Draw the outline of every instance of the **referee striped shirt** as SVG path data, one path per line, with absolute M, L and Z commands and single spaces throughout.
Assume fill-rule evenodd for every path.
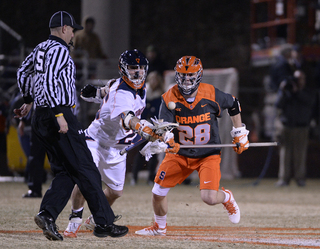
M 69 53 L 68 46 L 65 41 L 55 36 L 50 35 L 48 40 L 41 43 L 29 54 L 17 71 L 17 75 L 18 85 L 23 95 L 25 103 L 30 103 L 34 101 L 34 104 L 38 107 L 51 107 L 55 114 L 61 113 L 60 106 L 74 106 L 75 104 L 76 93 L 75 84 L 75 65 Z

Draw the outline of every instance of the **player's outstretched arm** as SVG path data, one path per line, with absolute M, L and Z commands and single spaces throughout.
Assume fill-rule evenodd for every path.
M 90 84 L 85 85 L 81 90 L 81 92 L 80 97 L 84 100 L 88 102 L 101 103 L 102 99 L 109 93 L 109 86 L 111 86 L 116 80 L 114 79 L 112 79 L 108 81 L 106 85 L 102 87 L 98 87 Z
M 81 90 L 81 92 L 80 97 L 84 100 L 88 102 L 99 103 L 101 103 L 103 96 L 106 94 L 105 91 L 100 90 L 103 88 L 97 88 L 99 87 L 90 84 L 86 84 Z

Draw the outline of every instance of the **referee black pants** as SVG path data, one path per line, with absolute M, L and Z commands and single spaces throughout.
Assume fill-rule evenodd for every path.
M 46 152 L 45 148 L 39 140 L 34 131 L 35 130 L 32 130 L 30 140 L 30 155 L 29 155 L 26 167 L 27 177 L 27 182 L 29 189 L 33 192 L 41 195 L 42 193 L 42 185 L 44 181 L 46 172 L 44 169 L 44 165 Z
M 96 224 L 112 224 L 114 220 L 114 214 L 102 190 L 101 176 L 93 161 L 91 153 L 86 144 L 83 130 L 81 125 L 72 112 L 70 107 L 62 107 L 62 112 L 68 124 L 68 132 L 65 134 L 59 133 L 59 125 L 53 112 L 50 108 L 37 108 L 32 119 L 32 127 L 35 133 L 46 149 L 51 166 L 52 171 L 54 175 L 51 185 L 43 197 L 40 210 L 45 210 L 50 213 L 55 220 L 65 207 L 70 197 L 75 184 L 77 184 L 81 192 L 87 201 L 89 209 L 93 215 Z

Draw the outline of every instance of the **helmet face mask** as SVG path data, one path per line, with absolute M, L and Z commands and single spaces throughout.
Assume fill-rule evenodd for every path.
M 196 91 L 197 90 L 203 74 L 203 69 L 202 65 L 201 60 L 197 58 L 194 56 L 182 56 L 177 62 L 175 69 L 176 73 L 175 77 L 175 81 L 177 82 L 180 92 L 185 95 L 190 95 Z
M 196 86 L 197 74 L 198 73 L 186 73 L 188 74 L 182 73 L 177 73 L 177 77 L 179 81 L 179 85 L 184 91 L 184 92 L 188 93 L 192 91 L 192 89 Z
M 136 49 L 132 50 L 128 50 L 121 54 L 119 60 L 119 72 L 124 81 L 131 87 L 134 89 L 138 89 L 142 88 L 145 82 L 146 76 L 147 76 L 148 66 L 149 63 L 147 59 L 141 52 Z
M 137 89 L 141 88 L 146 78 L 147 71 L 146 70 L 146 66 L 142 65 L 128 65 L 126 69 L 125 68 L 128 80 L 134 84 L 137 88 Z

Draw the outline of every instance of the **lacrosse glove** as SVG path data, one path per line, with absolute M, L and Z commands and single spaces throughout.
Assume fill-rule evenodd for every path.
M 152 142 L 148 142 L 140 151 L 141 155 L 143 155 L 144 156 L 146 161 L 150 161 L 149 160 L 154 154 L 158 154 L 166 151 L 168 147 L 166 143 L 163 142 L 158 139 L 156 141 Z
M 101 103 L 102 98 L 101 97 L 101 93 L 100 89 L 96 86 L 90 84 L 86 84 L 81 90 L 81 92 L 80 97 L 84 100 L 88 102 L 99 103 Z
M 237 145 L 237 147 L 233 147 L 234 151 L 239 154 L 241 154 L 241 153 L 249 148 L 249 144 L 248 137 L 249 132 L 246 128 L 245 124 L 242 124 L 242 127 L 238 127 L 238 128 L 233 127 L 233 128 L 230 133 L 233 138 L 233 139 L 232 143 Z
M 83 89 L 82 87 L 80 97 L 86 101 L 88 102 L 101 103 L 103 97 L 109 93 L 109 89 L 111 86 L 116 80 L 117 79 L 110 79 L 105 86 L 99 88 L 99 87 L 89 84 L 87 84 Z M 101 92 L 102 90 L 104 93 L 104 95 L 102 97 Z
M 165 136 L 164 137 L 164 141 L 167 145 L 168 147 L 165 151 L 165 152 L 174 154 L 178 153 L 178 152 L 180 149 L 180 145 L 179 143 L 175 143 L 174 141 L 174 137 L 173 133 L 170 132 L 166 132 Z
M 149 122 L 147 120 L 143 120 L 143 118 L 141 121 L 136 124 L 135 129 L 141 137 L 149 141 L 154 141 L 160 138 L 160 135 L 157 135 L 153 130 L 153 125 Z

